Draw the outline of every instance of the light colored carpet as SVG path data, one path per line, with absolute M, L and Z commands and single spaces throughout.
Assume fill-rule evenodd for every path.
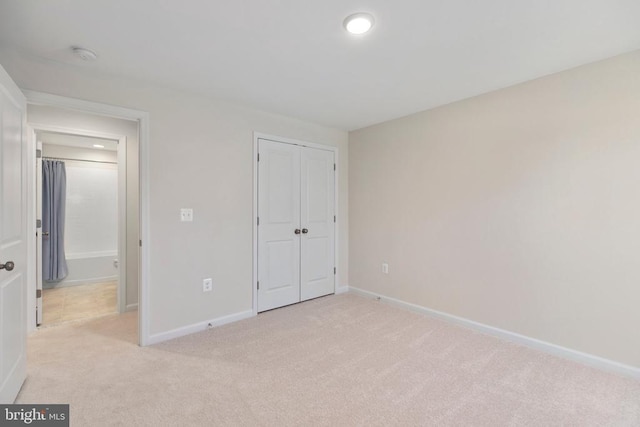
M 124 425 L 337 425 L 360 426 L 368 425 L 585 426 L 640 426 L 640 383 L 487 336 L 353 294 L 331 296 L 261 314 L 253 318 L 146 348 L 136 346 L 135 312 L 41 330 L 29 339 L 28 379 L 19 396 L 18 403 L 70 403 L 72 426 Z

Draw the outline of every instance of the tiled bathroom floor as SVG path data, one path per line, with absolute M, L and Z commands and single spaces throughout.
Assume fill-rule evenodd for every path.
M 96 317 L 116 312 L 117 298 L 117 281 L 101 283 L 48 289 L 43 289 L 43 320 L 40 326 L 50 326 L 59 323 Z

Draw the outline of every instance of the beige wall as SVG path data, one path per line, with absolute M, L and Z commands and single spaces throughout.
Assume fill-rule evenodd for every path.
M 342 213 L 347 204 L 347 133 L 287 118 L 214 101 L 207 98 L 159 94 L 142 107 L 151 112 L 150 172 L 151 192 L 151 271 L 152 333 L 162 332 L 178 326 L 220 317 L 252 309 L 252 284 L 253 201 L 253 131 L 339 147 L 340 153 L 340 169 L 339 208 Z M 344 227 L 339 238 L 339 263 L 341 272 L 338 276 L 338 284 L 345 283 L 348 274 L 347 215 L 344 211 Z M 194 208 L 194 223 L 179 223 L 179 208 Z M 207 294 L 202 293 L 202 278 L 213 277 L 214 292 Z
M 37 125 L 55 126 L 80 130 L 86 130 L 126 136 L 127 140 L 127 170 L 126 177 L 127 201 L 126 224 L 127 229 L 126 260 L 126 285 L 125 306 L 134 309 L 138 303 L 139 259 L 139 214 L 138 191 L 139 187 L 138 176 L 138 122 L 100 116 L 63 109 L 37 105 L 27 105 L 27 121 L 37 129 Z M 49 154 L 61 156 L 68 147 L 49 147 Z
M 71 67 L 47 61 L 40 61 L 0 50 L 0 63 L 22 89 L 29 89 L 142 110 L 150 113 L 149 167 L 150 171 L 150 239 L 146 244 L 150 245 L 150 333 L 156 334 L 252 309 L 252 271 L 253 131 L 339 147 L 339 199 L 341 219 L 339 241 L 339 267 L 338 284 L 346 284 L 348 272 L 347 147 L 347 133 L 291 118 L 262 112 L 194 94 L 164 89 L 150 83 L 91 77 L 80 67 Z M 179 217 L 180 208 L 194 208 L 194 222 L 181 224 Z M 202 293 L 202 278 L 213 277 L 213 293 Z
M 349 141 L 350 247 L 349 285 L 627 364 L 640 367 L 640 342 L 638 338 L 640 290 L 640 52 L 635 52 L 350 133 Z M 381 273 L 381 262 L 389 262 L 390 274 Z

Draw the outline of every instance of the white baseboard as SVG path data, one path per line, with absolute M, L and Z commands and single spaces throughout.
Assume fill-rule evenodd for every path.
M 194 333 L 204 331 L 211 327 L 215 327 L 252 317 L 255 315 L 253 310 L 247 310 L 245 311 L 221 317 L 207 321 L 199 322 L 194 324 L 164 332 L 151 335 L 145 345 L 151 345 L 180 337 Z
M 337 295 L 345 293 L 349 291 L 349 286 L 347 285 L 342 285 L 344 286 L 336 287 L 335 290 L 335 295 Z
M 464 327 L 513 342 L 557 356 L 585 364 L 599 369 L 624 375 L 636 379 L 640 379 L 640 368 L 585 353 L 505 330 L 421 306 L 353 287 L 348 287 L 349 291 L 361 295 L 378 299 L 384 302 L 420 313 Z
M 86 285 L 107 282 L 116 281 L 118 278 L 118 276 L 106 276 L 102 277 L 87 279 L 83 279 L 63 280 L 59 282 L 43 282 L 43 289 L 49 289 L 67 287 Z
M 138 303 L 134 303 L 136 304 L 128 304 L 125 308 L 125 312 L 129 312 L 138 310 Z

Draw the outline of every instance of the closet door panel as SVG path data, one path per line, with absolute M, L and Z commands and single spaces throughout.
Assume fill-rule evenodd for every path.
M 301 297 L 302 301 L 333 293 L 335 289 L 334 258 L 335 246 L 335 225 L 334 221 L 335 209 L 335 186 L 334 155 L 332 151 L 301 147 L 301 224 L 302 228 L 301 241 Z
M 300 301 L 300 235 L 295 233 L 295 229 L 300 229 L 300 152 L 297 146 L 278 143 L 259 139 L 258 186 L 258 215 L 259 219 L 258 232 L 258 312 L 263 311 Z

